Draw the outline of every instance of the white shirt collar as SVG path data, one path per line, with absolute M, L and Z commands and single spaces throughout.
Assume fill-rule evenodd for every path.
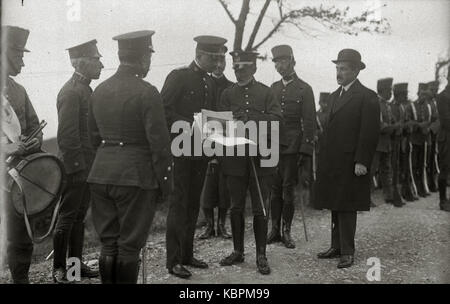
M 357 79 L 356 77 L 354 80 L 345 86 L 343 86 L 344 91 L 347 92 L 349 89 Z

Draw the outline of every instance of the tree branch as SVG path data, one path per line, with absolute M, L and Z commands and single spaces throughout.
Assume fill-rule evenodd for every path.
M 257 49 L 275 34 L 280 28 L 283 23 L 288 19 L 288 15 L 286 15 L 277 22 L 269 33 L 258 43 L 254 46 L 253 45 L 252 50 L 256 50 Z
M 226 0 L 218 0 L 218 1 L 222 6 L 230 19 L 233 23 L 234 24 L 236 24 L 237 21 L 236 20 L 231 13 L 226 2 L 224 1 Z
M 245 27 L 246 20 L 250 10 L 250 0 L 242 0 L 242 5 L 238 20 L 236 21 L 235 28 L 234 50 L 241 49 L 242 49 L 242 43 Z
M 266 0 L 262 8 L 256 21 L 251 34 L 247 45 L 246 50 L 251 50 L 253 44 L 255 40 L 257 34 L 259 30 L 264 17 L 269 6 L 272 0 Z

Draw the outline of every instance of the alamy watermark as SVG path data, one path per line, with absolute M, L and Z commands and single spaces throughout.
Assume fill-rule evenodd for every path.
M 171 133 L 178 134 L 172 141 L 171 146 L 172 155 L 176 157 L 183 156 L 200 156 L 204 155 L 208 157 L 219 156 L 261 156 L 261 167 L 274 167 L 278 164 L 279 158 L 279 121 L 262 121 L 256 122 L 251 120 L 247 122 L 239 121 L 226 121 L 225 123 L 215 120 L 211 120 L 204 124 L 201 131 L 199 128 L 193 128 L 189 122 L 180 120 L 173 123 L 171 127 Z

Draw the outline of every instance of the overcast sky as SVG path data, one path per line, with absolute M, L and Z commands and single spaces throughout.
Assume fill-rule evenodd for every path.
M 96 38 L 105 68 L 100 80 L 92 82 L 93 88 L 112 74 L 118 64 L 116 42 L 111 39 L 115 35 L 136 30 L 151 29 L 156 31 L 153 40 L 156 51 L 152 60 L 152 68 L 146 79 L 160 89 L 169 71 L 177 67 L 188 64 L 193 58 L 195 46 L 192 38 L 198 35 L 207 34 L 223 36 L 229 40 L 228 47 L 232 48 L 234 28 L 217 0 L 80 0 L 79 21 L 73 13 L 78 0 L 24 0 L 23 7 L 20 0 L 3 0 L 2 15 L 2 24 L 14 25 L 26 28 L 31 31 L 27 46 L 32 52 L 25 54 L 25 67 L 22 74 L 16 77 L 18 82 L 25 86 L 40 118 L 49 121 L 44 133 L 46 138 L 55 136 L 57 127 L 56 108 L 56 97 L 59 90 L 71 75 L 71 66 L 65 48 Z M 301 33 L 294 28 L 286 27 L 259 49 L 260 54 L 270 54 L 270 48 L 277 44 L 286 43 L 293 47 L 297 63 L 296 69 L 300 77 L 311 84 L 317 98 L 321 91 L 332 91 L 336 89 L 335 68 L 331 62 L 342 48 L 354 48 L 360 51 L 367 68 L 359 74 L 361 82 L 371 88 L 375 88 L 377 79 L 390 76 L 394 78 L 394 82 L 410 82 L 410 98 L 415 98 L 417 82 L 434 80 L 434 65 L 438 58 L 448 56 L 450 31 L 450 1 L 445 0 L 333 1 L 312 0 L 308 1 L 291 0 L 292 6 L 315 5 L 335 5 L 342 7 L 349 5 L 355 14 L 366 8 L 379 8 L 380 16 L 387 18 L 391 26 L 391 35 L 362 34 L 355 37 L 331 32 L 317 27 L 313 37 Z M 279 78 L 271 61 L 259 62 L 256 79 L 268 85 Z M 252 13 L 247 23 L 252 26 L 262 1 L 252 0 Z M 266 18 L 258 38 L 262 37 L 272 26 L 270 18 Z M 241 0 L 229 0 L 233 12 L 237 16 Z M 225 73 L 231 81 L 235 79 L 229 63 Z M 271 5 L 267 16 L 276 16 L 275 4 Z M 447 81 L 441 78 L 441 89 Z M 231 57 L 226 60 L 231 64 Z

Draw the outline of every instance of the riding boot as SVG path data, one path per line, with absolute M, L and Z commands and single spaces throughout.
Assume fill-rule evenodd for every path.
M 220 236 L 224 238 L 225 239 L 229 239 L 232 237 L 227 231 L 225 227 L 227 211 L 227 209 L 221 208 L 220 207 L 218 212 L 217 231 L 217 236 Z
M 82 222 L 78 223 L 74 223 L 71 230 L 70 235 L 68 246 L 68 257 L 75 257 L 80 260 L 81 270 L 81 277 L 88 278 L 93 278 L 99 276 L 99 272 L 90 268 L 90 267 L 83 263 L 82 255 L 84 243 L 85 224 Z
M 119 284 L 136 284 L 137 282 L 139 270 L 139 260 L 126 260 L 118 259 L 116 263 L 116 283 Z
M 291 226 L 294 213 L 294 207 L 293 203 L 289 203 L 291 204 L 285 204 L 283 208 L 283 213 L 282 234 L 282 241 L 284 244 L 286 248 L 295 248 L 295 244 L 291 237 L 290 233 L 291 231 Z
M 256 248 L 256 262 L 258 270 L 261 274 L 270 274 L 270 267 L 269 267 L 266 255 L 267 228 L 267 221 L 265 217 L 255 216 L 253 219 L 253 226 L 255 238 Z
M 271 206 L 271 216 L 272 226 L 271 231 L 267 238 L 267 244 L 271 244 L 276 242 L 280 242 L 281 240 L 280 226 L 282 211 L 282 200 L 272 199 Z
M 116 282 L 116 256 L 102 255 L 100 255 L 99 260 L 99 267 L 101 280 L 102 284 L 115 284 Z
M 245 223 L 243 214 L 235 214 L 231 213 L 230 216 L 230 220 L 232 233 L 234 250 L 235 251 L 239 253 L 244 253 L 244 235 Z
M 393 205 L 397 207 L 400 207 L 405 204 L 404 203 L 402 197 L 400 193 L 400 186 L 398 185 L 394 185 L 393 190 Z
M 446 203 L 447 201 L 447 181 L 444 179 L 439 179 L 438 181 L 439 197 L 440 205 L 442 205 Z
M 54 233 L 53 240 L 53 268 L 52 273 L 53 281 L 58 284 L 64 284 L 68 283 L 66 276 L 66 255 L 67 251 L 68 241 L 67 232 L 59 230 Z
M 205 229 L 199 237 L 199 239 L 207 239 L 211 237 L 215 236 L 214 225 L 214 210 L 210 208 L 203 208 L 203 212 L 205 216 L 206 224 L 206 225 Z
M 29 253 L 24 251 L 24 255 L 20 256 L 21 257 L 15 256 L 8 256 L 8 264 L 13 282 L 15 284 L 29 284 L 29 277 L 28 275 L 31 262 L 31 254 L 32 253 L 28 254 Z

